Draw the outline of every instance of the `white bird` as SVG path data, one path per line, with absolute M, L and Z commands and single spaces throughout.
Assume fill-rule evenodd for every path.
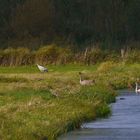
M 48 72 L 48 69 L 38 64 L 37 65 L 38 69 L 42 72 Z
M 137 94 L 140 93 L 140 88 L 138 88 L 138 83 L 136 81 L 136 86 L 135 91 Z
M 80 84 L 83 85 L 92 85 L 96 82 L 93 80 L 83 80 L 82 78 L 82 74 L 83 73 L 79 72 L 80 78 Z

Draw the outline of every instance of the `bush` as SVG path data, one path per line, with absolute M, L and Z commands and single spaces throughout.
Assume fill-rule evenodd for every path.
M 17 49 L 12 48 L 8 48 L 6 49 L 2 51 L 1 51 L 0 55 L 0 59 L 1 65 L 6 66 L 11 66 L 24 65 L 28 65 L 30 62 L 30 56 L 31 54 L 29 49 L 27 48 L 15 48 Z
M 59 58 L 58 62 L 59 60 L 59 64 L 66 64 L 72 62 L 73 62 L 73 54 L 70 48 L 60 48 L 59 51 L 60 54 L 58 60 Z
M 140 63 L 140 51 L 137 49 L 133 50 L 129 50 L 126 55 L 125 62 L 128 63 Z
M 37 62 L 45 65 L 48 64 L 64 64 L 68 63 L 72 61 L 72 57 L 73 55 L 71 49 L 66 47 L 65 48 L 59 47 L 55 45 L 48 45 L 50 46 L 45 46 L 39 49 L 36 53 L 36 60 Z
M 36 61 L 41 64 L 45 65 L 47 64 L 51 64 L 54 63 L 55 65 L 60 54 L 60 48 L 55 45 L 48 45 L 50 46 L 45 46 L 39 49 L 36 53 Z
M 116 63 L 115 63 L 111 61 L 108 61 L 103 63 L 98 67 L 97 71 L 98 69 L 98 72 L 107 72 L 111 70 L 111 69 L 116 67 Z
M 94 63 L 102 62 L 104 60 L 106 55 L 105 55 L 104 51 L 99 48 L 99 47 L 96 46 L 90 49 L 89 50 L 87 53 L 87 55 L 85 59 L 85 63 L 89 65 L 90 64 L 96 64 Z

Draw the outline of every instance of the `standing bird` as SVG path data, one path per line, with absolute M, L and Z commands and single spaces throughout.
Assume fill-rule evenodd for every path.
M 83 85 L 92 85 L 96 82 L 93 80 L 83 80 L 82 78 L 82 74 L 83 73 L 79 72 L 80 80 L 80 84 Z
M 135 91 L 137 94 L 140 93 L 140 88 L 138 88 L 138 83 L 136 81 L 136 86 Z
M 42 72 L 48 72 L 48 69 L 42 66 L 37 64 L 38 69 Z

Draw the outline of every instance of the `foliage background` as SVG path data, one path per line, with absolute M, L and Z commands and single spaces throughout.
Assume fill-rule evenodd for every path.
M 99 42 L 103 43 L 104 48 L 109 48 L 116 49 L 119 45 L 115 44 L 123 44 L 125 45 L 131 42 L 135 42 L 139 41 L 140 37 L 140 0 L 116 0 L 118 1 L 110 0 L 40 0 L 13 0 L 11 1 L 7 0 L 0 1 L 0 48 L 9 47 L 27 47 L 33 49 L 35 49 L 43 45 L 54 44 L 77 44 L 79 49 L 87 45 Z

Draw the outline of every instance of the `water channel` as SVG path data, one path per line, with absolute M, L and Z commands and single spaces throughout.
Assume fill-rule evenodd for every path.
M 116 103 L 111 104 L 112 115 L 108 118 L 104 119 L 99 119 L 95 121 L 89 123 L 85 123 L 82 125 L 80 130 L 77 130 L 64 135 L 59 138 L 58 140 L 140 140 L 140 95 L 138 95 L 132 91 L 120 91 L 120 95 L 117 98 Z

